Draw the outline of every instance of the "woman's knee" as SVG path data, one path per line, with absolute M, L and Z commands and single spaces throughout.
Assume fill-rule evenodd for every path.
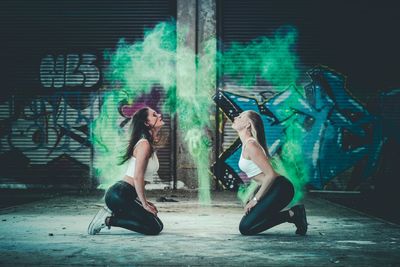
M 145 234 L 148 235 L 158 235 L 163 229 L 163 223 L 158 219 L 159 220 L 155 220 L 155 222 L 151 224 Z
M 115 212 L 120 209 L 122 205 L 122 201 L 120 197 L 118 195 L 114 194 L 111 192 L 112 193 L 107 193 L 105 197 L 105 203 L 108 208 L 114 212 Z
M 163 228 L 150 228 L 144 233 L 147 235 L 157 235 L 161 233 L 162 229 Z
M 251 235 L 251 225 L 247 222 L 244 220 L 242 220 L 239 225 L 239 232 L 243 235 Z

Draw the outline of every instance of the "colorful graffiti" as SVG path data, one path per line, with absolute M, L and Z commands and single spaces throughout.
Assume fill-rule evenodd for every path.
M 314 188 L 322 189 L 331 179 L 362 161 L 364 162 L 363 169 L 359 174 L 359 180 L 364 180 L 371 176 L 376 170 L 379 157 L 385 139 L 381 114 L 372 114 L 345 89 L 345 77 L 325 67 L 316 67 L 308 72 L 312 82 L 305 86 L 303 92 L 294 86 L 290 86 L 284 92 L 261 92 L 264 102 L 260 103 L 255 99 L 225 91 L 221 91 L 214 96 L 214 100 L 226 116 L 231 120 L 238 114 L 245 110 L 252 110 L 259 112 L 262 116 L 267 137 L 267 144 L 272 156 L 280 157 L 286 141 L 294 141 L 301 147 L 301 154 L 295 155 L 302 157 L 307 170 L 308 178 L 306 182 Z M 225 187 L 236 191 L 243 182 L 243 174 L 237 166 L 241 151 L 241 144 L 238 138 L 218 159 L 211 167 L 212 171 Z M 301 134 L 297 136 L 297 140 L 288 140 L 288 134 L 293 127 L 300 127 Z
M 123 128 L 129 121 L 134 113 L 138 110 L 144 107 L 149 107 L 161 113 L 161 99 L 165 97 L 164 89 L 162 87 L 154 85 L 151 90 L 150 93 L 141 95 L 133 102 L 129 104 L 128 99 L 124 99 L 119 102 L 118 110 L 120 114 L 124 119 L 120 124 L 120 127 Z M 164 114 L 164 116 L 168 116 L 168 114 Z

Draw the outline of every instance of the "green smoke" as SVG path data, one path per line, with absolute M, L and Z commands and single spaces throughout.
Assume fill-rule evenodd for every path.
M 272 165 L 276 168 L 278 172 L 290 179 L 295 189 L 295 195 L 292 202 L 295 203 L 302 199 L 304 194 L 305 185 L 308 181 L 310 172 L 309 167 L 304 160 L 304 152 L 302 149 L 302 143 L 306 135 L 306 130 L 301 125 L 301 119 L 295 114 L 282 123 L 285 129 L 285 135 L 283 140 L 283 145 L 279 154 L 272 159 Z M 282 111 L 286 112 L 298 102 L 298 97 L 303 97 L 304 92 L 301 87 L 290 86 L 288 89 L 293 91 L 292 97 L 287 98 L 283 104 Z
M 175 67 L 176 61 L 176 31 L 174 22 L 156 24 L 154 29 L 145 31 L 144 37 L 143 41 L 130 44 L 123 39 L 119 42 L 117 49 L 113 53 L 109 52 L 108 55 L 110 62 L 109 70 L 107 76 L 108 80 L 114 85 L 118 84 L 121 87 L 118 89 L 128 93 L 132 102 L 139 96 L 144 93 L 148 93 L 154 84 L 161 84 L 167 92 L 177 84 L 175 79 L 176 71 Z
M 212 96 L 215 92 L 216 62 L 216 39 L 210 39 L 201 44 L 203 48 L 199 55 L 195 55 L 194 51 L 185 45 L 185 37 L 188 32 L 188 28 L 180 26 L 178 33 L 177 72 L 177 97 L 176 110 L 178 114 L 180 130 L 186 135 L 184 139 L 197 168 L 197 172 L 199 195 L 200 203 L 206 204 L 211 202 L 210 187 L 210 175 L 209 171 L 210 163 L 210 153 L 212 145 L 209 139 L 209 131 L 211 127 L 210 118 L 212 103 Z
M 273 37 L 269 38 L 264 36 L 256 39 L 247 44 L 233 42 L 229 48 L 223 52 L 222 61 L 223 73 L 235 81 L 238 85 L 247 86 L 255 86 L 261 79 L 268 82 L 272 85 L 278 86 L 281 85 L 286 86 L 290 84 L 295 83 L 299 75 L 297 65 L 298 59 L 294 51 L 294 47 L 297 36 L 297 31 L 291 27 L 283 27 L 278 29 Z
M 278 156 L 273 157 L 271 161 L 272 166 L 276 169 L 278 173 L 282 174 L 290 180 L 294 186 L 295 190 L 295 195 L 291 203 L 295 203 L 302 199 L 304 194 L 304 187 L 307 182 L 309 175 L 309 170 L 303 159 L 304 157 L 302 156 L 303 152 L 300 144 L 303 139 L 305 135 L 303 128 L 299 125 L 295 119 L 292 119 L 288 121 L 287 120 L 286 125 L 291 125 L 286 128 L 285 140 L 281 152 Z
M 110 87 L 103 92 L 103 101 L 100 113 L 96 120 L 92 124 L 92 137 L 95 148 L 94 167 L 100 182 L 100 188 L 106 188 L 123 177 L 127 165 L 117 166 L 121 155 L 127 147 L 129 138 L 129 131 L 122 129 L 119 125 L 125 118 L 119 113 L 118 108 L 121 101 L 128 100 L 128 104 L 134 103 L 137 98 L 144 94 L 149 93 L 153 85 L 161 85 L 170 95 L 176 85 L 176 71 L 175 67 L 176 63 L 176 33 L 175 24 L 171 22 L 159 23 L 154 29 L 145 31 L 143 41 L 137 42 L 130 44 L 121 39 L 115 51 L 105 51 L 105 57 L 109 62 L 109 66 L 105 76 L 107 83 Z M 166 107 L 162 107 L 162 112 L 167 112 Z
M 103 189 L 107 187 L 123 176 L 126 166 L 118 166 L 119 157 L 126 147 L 129 133 L 119 127 L 120 122 L 124 119 L 118 111 L 119 102 L 127 99 L 129 103 L 134 103 L 138 97 L 149 92 L 154 84 L 161 85 L 167 95 L 167 101 L 161 112 L 166 113 L 172 112 L 172 116 L 178 116 L 178 128 L 184 135 L 184 140 L 196 165 L 199 184 L 199 198 L 202 203 L 210 203 L 210 177 L 209 173 L 211 142 L 209 138 L 211 129 L 210 116 L 213 112 L 211 97 L 215 91 L 216 61 L 216 39 L 207 40 L 199 46 L 202 48 L 198 56 L 192 49 L 185 45 L 185 35 L 188 31 L 186 27 L 181 27 L 178 32 L 174 22 L 164 22 L 145 32 L 143 41 L 130 44 L 124 40 L 120 41 L 115 51 L 107 51 L 106 56 L 109 61 L 109 69 L 105 76 L 110 87 L 104 91 L 102 107 L 99 115 L 92 125 L 92 139 L 95 146 L 95 154 L 94 167 Z M 235 43 L 228 50 L 218 54 L 225 75 L 231 76 L 240 85 L 252 86 L 262 79 L 279 88 L 296 82 L 298 75 L 296 66 L 297 58 L 292 49 L 298 32 L 291 28 L 283 28 L 272 38 L 261 37 L 248 45 Z M 293 181 L 297 188 L 301 188 L 304 169 L 301 162 L 296 162 L 296 172 L 291 169 L 297 154 L 301 152 L 296 144 L 297 134 L 288 134 L 286 143 L 279 158 L 273 160 L 274 166 Z
M 295 90 L 296 86 L 290 86 L 296 84 L 299 78 L 298 58 L 295 52 L 295 46 L 297 38 L 297 32 L 295 28 L 286 26 L 277 30 L 274 36 L 270 37 L 260 37 L 246 44 L 236 42 L 231 44 L 227 50 L 220 55 L 224 75 L 238 85 L 251 90 L 255 86 L 261 83 L 272 85 L 275 91 L 286 90 Z M 271 159 L 271 163 L 277 172 L 289 178 L 292 182 L 295 188 L 295 196 L 292 202 L 296 202 L 302 198 L 304 193 L 304 186 L 308 178 L 308 167 L 303 161 L 301 146 L 301 141 L 304 137 L 304 133 L 302 129 L 293 117 L 285 122 L 285 137 L 284 144 L 279 154 Z M 245 202 L 253 193 L 256 188 L 256 184 L 251 183 L 240 187 L 238 194 L 238 198 Z M 290 103 L 284 102 L 280 111 L 280 117 L 286 113 L 293 114 L 289 107 Z M 268 139 L 268 131 L 266 134 Z
M 164 22 L 159 24 L 153 29 L 146 31 L 142 41 L 129 44 L 124 39 L 120 41 L 115 51 L 108 51 L 106 55 L 110 63 L 106 78 L 111 88 L 104 93 L 104 101 L 99 116 L 92 125 L 92 130 L 95 147 L 95 169 L 101 183 L 100 187 L 105 188 L 121 178 L 127 166 L 116 166 L 121 153 L 126 147 L 129 133 L 119 128 L 119 123 L 124 119 L 118 111 L 119 102 L 128 98 L 129 103 L 135 103 L 136 99 L 143 94 L 149 93 L 154 84 L 160 85 L 165 91 L 167 98 L 166 104 L 162 108 L 163 113 L 172 112 L 172 116 L 178 116 L 178 128 L 183 134 L 191 155 L 196 164 L 199 183 L 199 198 L 202 203 L 210 202 L 210 176 L 208 172 L 210 164 L 210 140 L 206 134 L 210 126 L 211 97 L 215 89 L 215 78 L 212 84 L 212 77 L 215 76 L 216 47 L 215 39 L 206 41 L 201 55 L 197 56 L 193 50 L 184 45 L 184 39 L 180 31 L 177 35 L 176 22 Z
M 95 176 L 99 178 L 100 183 L 99 188 L 106 189 L 114 182 L 122 178 L 126 169 L 126 165 L 122 166 L 118 166 L 119 157 L 128 143 L 128 138 L 126 134 L 120 130 L 118 126 L 121 116 L 118 112 L 118 103 L 123 98 L 123 94 L 119 90 L 105 93 L 99 116 L 92 122 L 91 127 L 92 141 L 94 145 L 95 154 L 94 157 L 94 164 Z

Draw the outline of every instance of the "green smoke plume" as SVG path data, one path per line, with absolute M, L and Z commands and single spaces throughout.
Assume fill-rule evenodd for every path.
M 281 30 L 272 38 L 261 37 L 247 45 L 235 43 L 227 50 L 217 55 L 215 39 L 208 40 L 201 45 L 203 49 L 198 55 L 184 44 L 187 31 L 183 26 L 178 33 L 175 22 L 164 22 L 145 32 L 143 41 L 130 44 L 124 40 L 120 41 L 115 51 L 108 51 L 106 55 L 110 63 L 106 78 L 110 86 L 103 94 L 103 104 L 99 115 L 92 125 L 92 139 L 95 145 L 95 154 L 94 167 L 102 188 L 106 188 L 122 177 L 127 166 L 117 166 L 120 154 L 126 147 L 129 133 L 119 127 L 119 123 L 124 119 L 118 111 L 119 102 L 128 99 L 130 104 L 143 94 L 149 93 L 154 84 L 160 85 L 164 88 L 167 98 L 166 105 L 162 108 L 162 112 L 171 112 L 179 118 L 178 127 L 183 134 L 191 155 L 196 164 L 199 183 L 199 198 L 202 203 L 210 203 L 210 177 L 209 172 L 211 143 L 208 136 L 211 128 L 210 119 L 212 104 L 211 97 L 215 91 L 216 61 L 218 55 L 224 74 L 233 77 L 239 85 L 253 86 L 260 78 L 279 88 L 296 82 L 298 75 L 296 66 L 297 58 L 293 50 L 297 32 L 291 28 Z M 290 167 L 296 158 L 295 150 L 300 152 L 296 142 L 297 134 L 287 135 L 288 139 L 279 158 L 273 160 L 274 166 L 293 181 L 297 188 L 301 188 L 299 181 L 303 180 L 302 162 L 296 162 L 297 171 L 293 172 Z
M 223 71 L 224 75 L 230 76 L 238 85 L 247 86 L 255 86 L 260 79 L 268 82 L 272 85 L 278 86 L 281 85 L 286 86 L 296 82 L 299 75 L 297 65 L 298 59 L 294 50 L 294 46 L 297 38 L 297 32 L 295 28 L 291 27 L 282 27 L 276 31 L 275 35 L 269 38 L 264 36 L 256 39 L 247 44 L 233 42 L 227 50 L 221 55 Z
M 193 50 L 185 45 L 185 37 L 188 32 L 188 28 L 180 26 L 178 33 L 177 72 L 177 97 L 176 110 L 178 114 L 180 130 L 186 135 L 184 139 L 197 168 L 197 172 L 199 195 L 199 199 L 201 203 L 206 204 L 211 202 L 210 187 L 210 175 L 209 171 L 210 163 L 210 154 L 212 145 L 209 139 L 209 133 L 211 126 L 210 119 L 212 103 L 212 96 L 215 92 L 216 62 L 216 39 L 211 39 L 206 41 L 202 44 L 203 50 L 197 55 L 194 54 Z
M 184 40 L 177 31 L 175 22 L 164 22 L 159 24 L 153 29 L 146 31 L 142 41 L 131 44 L 122 39 L 115 50 L 106 54 L 110 63 L 106 78 L 111 88 L 104 93 L 104 101 L 99 116 L 92 125 L 93 140 L 95 145 L 95 166 L 96 173 L 100 180 L 100 188 L 106 188 L 122 177 L 126 166 L 118 166 L 117 163 L 122 151 L 126 148 L 129 133 L 119 127 L 119 123 L 124 119 L 118 111 L 119 102 L 128 98 L 129 103 L 135 103 L 136 99 L 143 94 L 149 93 L 154 84 L 160 85 L 165 90 L 167 101 L 161 112 L 178 116 L 179 122 L 178 127 L 184 134 L 184 140 L 188 145 L 189 151 L 196 165 L 199 183 L 199 198 L 202 203 L 210 202 L 210 176 L 208 172 L 210 164 L 210 141 L 206 134 L 210 124 L 211 97 L 216 87 L 209 77 L 215 76 L 215 63 L 216 49 L 215 40 L 208 40 L 204 45 L 205 49 L 201 55 L 197 56 L 194 51 L 183 44 Z
M 118 164 L 121 155 L 128 145 L 129 135 L 128 131 L 120 128 L 120 124 L 125 118 L 119 113 L 118 108 L 121 101 L 128 100 L 129 104 L 133 104 L 138 97 L 149 92 L 154 84 L 158 84 L 164 87 L 165 91 L 171 91 L 175 87 L 176 39 L 175 25 L 171 22 L 158 24 L 154 29 L 145 31 L 143 41 L 130 44 L 121 39 L 115 51 L 106 51 L 105 57 L 109 62 L 109 66 L 105 76 L 107 83 L 110 87 L 103 92 L 103 101 L 100 113 L 96 120 L 91 125 L 93 143 L 95 147 L 94 166 L 97 176 L 100 182 L 100 188 L 107 188 L 116 181 L 122 178 L 126 169 L 126 165 L 120 166 Z
M 271 161 L 272 166 L 277 170 L 277 172 L 286 177 L 291 181 L 295 189 L 295 195 L 291 203 L 295 203 L 299 201 L 303 198 L 305 186 L 308 180 L 309 175 L 309 171 L 308 167 L 303 160 L 304 157 L 302 156 L 303 152 L 300 144 L 304 137 L 305 133 L 302 127 L 298 123 L 294 118 L 284 123 L 287 125 L 284 143 L 281 152 L 278 156 L 273 157 Z
M 118 127 L 121 116 L 118 111 L 118 103 L 124 96 L 123 92 L 115 91 L 104 93 L 103 102 L 99 116 L 91 123 L 91 138 L 94 145 L 95 154 L 94 157 L 94 166 L 95 176 L 99 178 L 100 183 L 99 188 L 106 189 L 114 182 L 122 178 L 126 169 L 126 164 L 122 166 L 118 165 L 119 161 L 119 157 L 128 143 L 128 136 Z
M 277 30 L 274 36 L 270 37 L 260 37 L 246 44 L 236 42 L 231 44 L 228 49 L 220 55 L 223 69 L 223 74 L 236 84 L 250 90 L 261 82 L 272 85 L 276 92 L 283 90 L 295 90 L 296 86 L 290 86 L 297 83 L 299 76 L 298 58 L 295 52 L 295 46 L 297 38 L 297 32 L 295 28 L 287 26 Z M 296 202 L 302 199 L 304 192 L 304 187 L 308 178 L 308 167 L 302 160 L 301 140 L 305 137 L 302 129 L 293 117 L 293 118 L 285 122 L 285 137 L 284 144 L 279 154 L 271 159 L 271 163 L 277 172 L 289 178 L 292 182 L 295 188 L 295 196 L 292 202 Z M 257 186 L 253 182 L 248 185 L 243 185 L 238 192 L 238 198 L 244 202 L 252 195 Z M 284 102 L 279 113 L 291 113 L 289 102 Z M 268 139 L 268 131 L 266 134 Z

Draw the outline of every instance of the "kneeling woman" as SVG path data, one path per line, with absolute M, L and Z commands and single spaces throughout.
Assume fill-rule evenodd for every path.
M 92 235 L 99 233 L 102 228 L 114 226 L 123 228 L 148 235 L 157 235 L 162 231 L 163 225 L 161 221 L 157 216 L 158 211 L 154 204 L 147 200 L 145 194 L 145 179 L 150 179 L 159 168 L 159 162 L 156 154 L 153 149 L 154 141 L 160 129 L 164 124 L 161 115 L 150 108 L 143 108 L 135 112 L 131 120 L 132 131 L 130 141 L 121 163 L 129 161 L 128 168 L 123 180 L 117 182 L 108 189 L 105 196 L 105 201 L 106 207 L 101 208 L 92 220 L 88 228 L 88 233 Z
M 245 111 L 235 118 L 233 123 L 232 128 L 237 131 L 242 142 L 242 153 L 239 162 L 240 169 L 246 173 L 248 177 L 253 179 L 260 185 L 258 190 L 252 199 L 245 205 L 245 214 L 240 223 L 239 230 L 243 235 L 253 235 L 264 231 L 285 222 L 293 223 L 297 226 L 296 234 L 305 235 L 307 231 L 307 223 L 305 209 L 303 205 L 296 205 L 288 210 L 282 211 L 291 201 L 294 195 L 294 188 L 290 181 L 285 177 L 279 174 L 274 170 L 269 161 L 269 154 L 266 145 L 266 141 L 263 123 L 259 114 L 253 111 Z

